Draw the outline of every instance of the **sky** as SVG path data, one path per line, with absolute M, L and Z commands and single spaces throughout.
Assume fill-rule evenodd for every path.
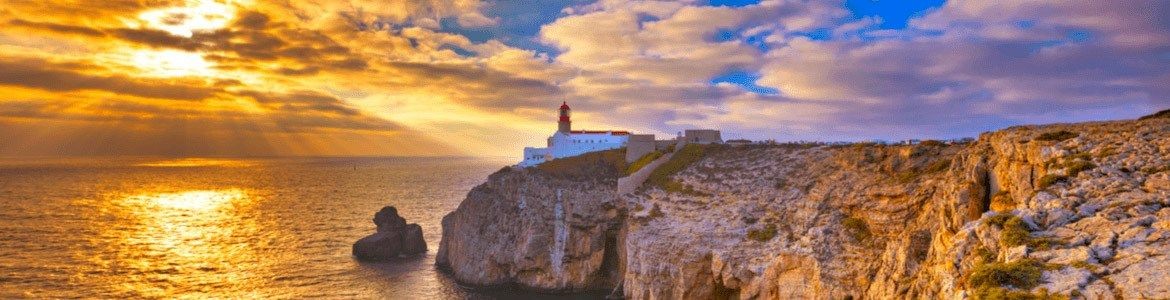
M 556 109 L 564 100 L 573 107 L 574 128 L 627 130 L 669 137 L 686 128 L 722 129 L 725 138 L 837 141 L 963 138 L 1012 125 L 1135 118 L 1170 106 L 1170 1 L 913 1 L 875 0 L 817 1 L 614 1 L 556 0 L 538 1 L 448 0 L 162 0 L 50 1 L 0 0 L 0 157 L 59 156 L 520 156 L 522 146 L 540 146 L 556 128 Z

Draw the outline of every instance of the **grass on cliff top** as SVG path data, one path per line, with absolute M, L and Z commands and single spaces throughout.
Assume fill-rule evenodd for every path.
M 976 266 L 966 280 L 969 287 L 976 289 L 977 293 L 996 293 L 987 295 L 991 296 L 1003 293 L 1007 291 L 996 291 L 1000 288 L 1007 287 L 1018 288 L 1028 290 L 1040 284 L 1040 275 L 1044 274 L 1044 265 L 1033 259 L 1022 259 L 1007 263 L 990 263 Z M 1014 299 L 1012 298 L 983 298 L 977 295 L 977 299 Z
M 656 160 L 666 154 L 661 151 L 654 151 L 644 155 L 629 165 L 626 169 L 626 175 L 632 174 L 640 170 L 655 160 Z
M 1170 109 L 1166 109 L 1168 110 L 1163 110 L 1150 115 L 1144 116 L 1139 118 L 1139 120 L 1155 119 L 1162 118 L 1170 118 Z
M 988 226 L 994 226 L 1001 229 L 1000 242 L 1002 246 L 1011 247 L 1026 245 L 1031 248 L 1040 250 L 1049 249 L 1059 244 L 1059 241 L 1052 238 L 1034 237 L 1023 220 L 1014 214 L 1006 213 L 1000 213 L 984 220 L 984 224 Z
M 589 153 L 577 156 L 557 159 L 540 164 L 536 168 L 540 170 L 559 177 L 574 178 L 591 178 L 595 179 L 604 178 L 617 178 L 623 175 L 627 167 L 625 160 L 625 148 L 603 151 Z
M 1061 182 L 1065 182 L 1068 180 L 1068 176 L 1064 175 L 1056 174 L 1047 174 L 1039 179 L 1038 186 L 1041 190 L 1046 189 L 1054 184 Z
M 672 180 L 671 177 L 682 171 L 688 166 L 702 159 L 707 154 L 707 146 L 699 144 L 687 144 L 673 155 L 670 160 L 662 164 L 652 172 L 646 182 L 645 186 L 657 186 L 662 188 L 668 192 L 686 192 L 687 186 Z
M 1062 141 L 1080 136 L 1078 134 L 1064 130 L 1059 130 L 1061 131 L 1047 132 L 1043 133 L 1036 137 L 1035 140 L 1040 141 Z

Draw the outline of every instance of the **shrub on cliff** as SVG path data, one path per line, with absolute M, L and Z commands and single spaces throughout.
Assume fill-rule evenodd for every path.
M 860 242 L 866 240 L 872 236 L 865 221 L 855 217 L 848 217 L 841 220 L 841 225 L 846 229 L 846 233 L 850 235 L 853 239 Z
M 1060 130 L 1062 131 L 1046 132 L 1035 138 L 1035 140 L 1040 141 L 1056 141 L 1058 142 L 1077 137 L 1078 134 L 1064 130 Z
M 992 289 L 1006 287 L 1011 287 L 1025 290 L 1029 290 L 1039 284 L 1043 270 L 1043 264 L 1033 259 L 1023 259 L 1006 263 L 988 263 L 979 265 L 974 268 L 968 278 L 968 286 L 977 290 L 991 291 Z
M 753 229 L 748 232 L 747 236 L 749 239 L 761 242 L 766 242 L 771 240 L 777 235 L 778 231 L 776 224 L 768 224 L 762 229 Z
M 1031 234 L 1023 220 L 1014 214 L 1006 213 L 1001 213 L 985 219 L 984 223 L 985 225 L 997 227 L 1001 229 L 1000 241 L 1003 246 L 1012 247 L 1031 243 Z
M 1094 163 L 1084 160 L 1077 160 L 1072 162 L 1071 162 L 1066 166 L 1067 170 L 1066 172 L 1068 177 L 1075 177 L 1081 172 L 1088 170 L 1093 169 L 1097 167 Z
M 1064 175 L 1054 174 L 1049 174 L 1042 177 L 1038 182 L 1038 187 L 1041 189 L 1046 189 L 1055 183 L 1067 181 L 1068 177 Z

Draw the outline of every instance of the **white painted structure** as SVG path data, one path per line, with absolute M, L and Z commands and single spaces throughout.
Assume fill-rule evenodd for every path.
M 614 149 L 625 147 L 629 139 L 630 133 L 625 131 L 571 131 L 570 109 L 566 102 L 560 108 L 559 130 L 547 139 L 547 148 L 525 147 L 523 159 L 517 166 L 524 167 L 534 166 L 558 158 L 570 157 L 592 152 Z

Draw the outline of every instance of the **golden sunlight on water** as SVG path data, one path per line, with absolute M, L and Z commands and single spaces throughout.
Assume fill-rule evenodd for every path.
M 125 276 L 122 281 L 113 283 L 120 289 L 133 292 L 140 296 L 155 297 L 247 297 L 256 295 L 224 293 L 245 291 L 248 284 L 258 284 L 261 279 L 259 259 L 251 240 L 239 238 L 254 236 L 260 229 L 251 218 L 241 218 L 238 214 L 252 206 L 259 200 L 247 190 L 233 188 L 213 190 L 192 190 L 172 192 L 142 192 L 122 196 L 112 204 L 118 215 L 126 217 L 125 222 L 102 230 L 101 235 L 107 236 L 111 247 L 120 248 L 113 260 L 95 262 L 115 270 L 125 270 L 129 276 Z
M 458 206 L 466 192 L 505 162 L 455 159 L 383 158 L 244 159 L 192 158 L 0 163 L 0 299 L 297 299 L 312 298 L 335 299 L 460 299 L 479 294 L 465 290 L 434 268 L 434 255 L 440 240 L 442 216 Z M 423 226 L 430 253 L 424 257 L 392 263 L 361 263 L 351 256 L 352 242 L 377 230 L 371 220 L 373 213 L 390 204 Z
M 231 159 L 190 158 L 183 158 L 177 159 L 156 161 L 141 163 L 136 166 L 151 167 L 251 167 L 256 165 L 255 162 L 245 160 Z

